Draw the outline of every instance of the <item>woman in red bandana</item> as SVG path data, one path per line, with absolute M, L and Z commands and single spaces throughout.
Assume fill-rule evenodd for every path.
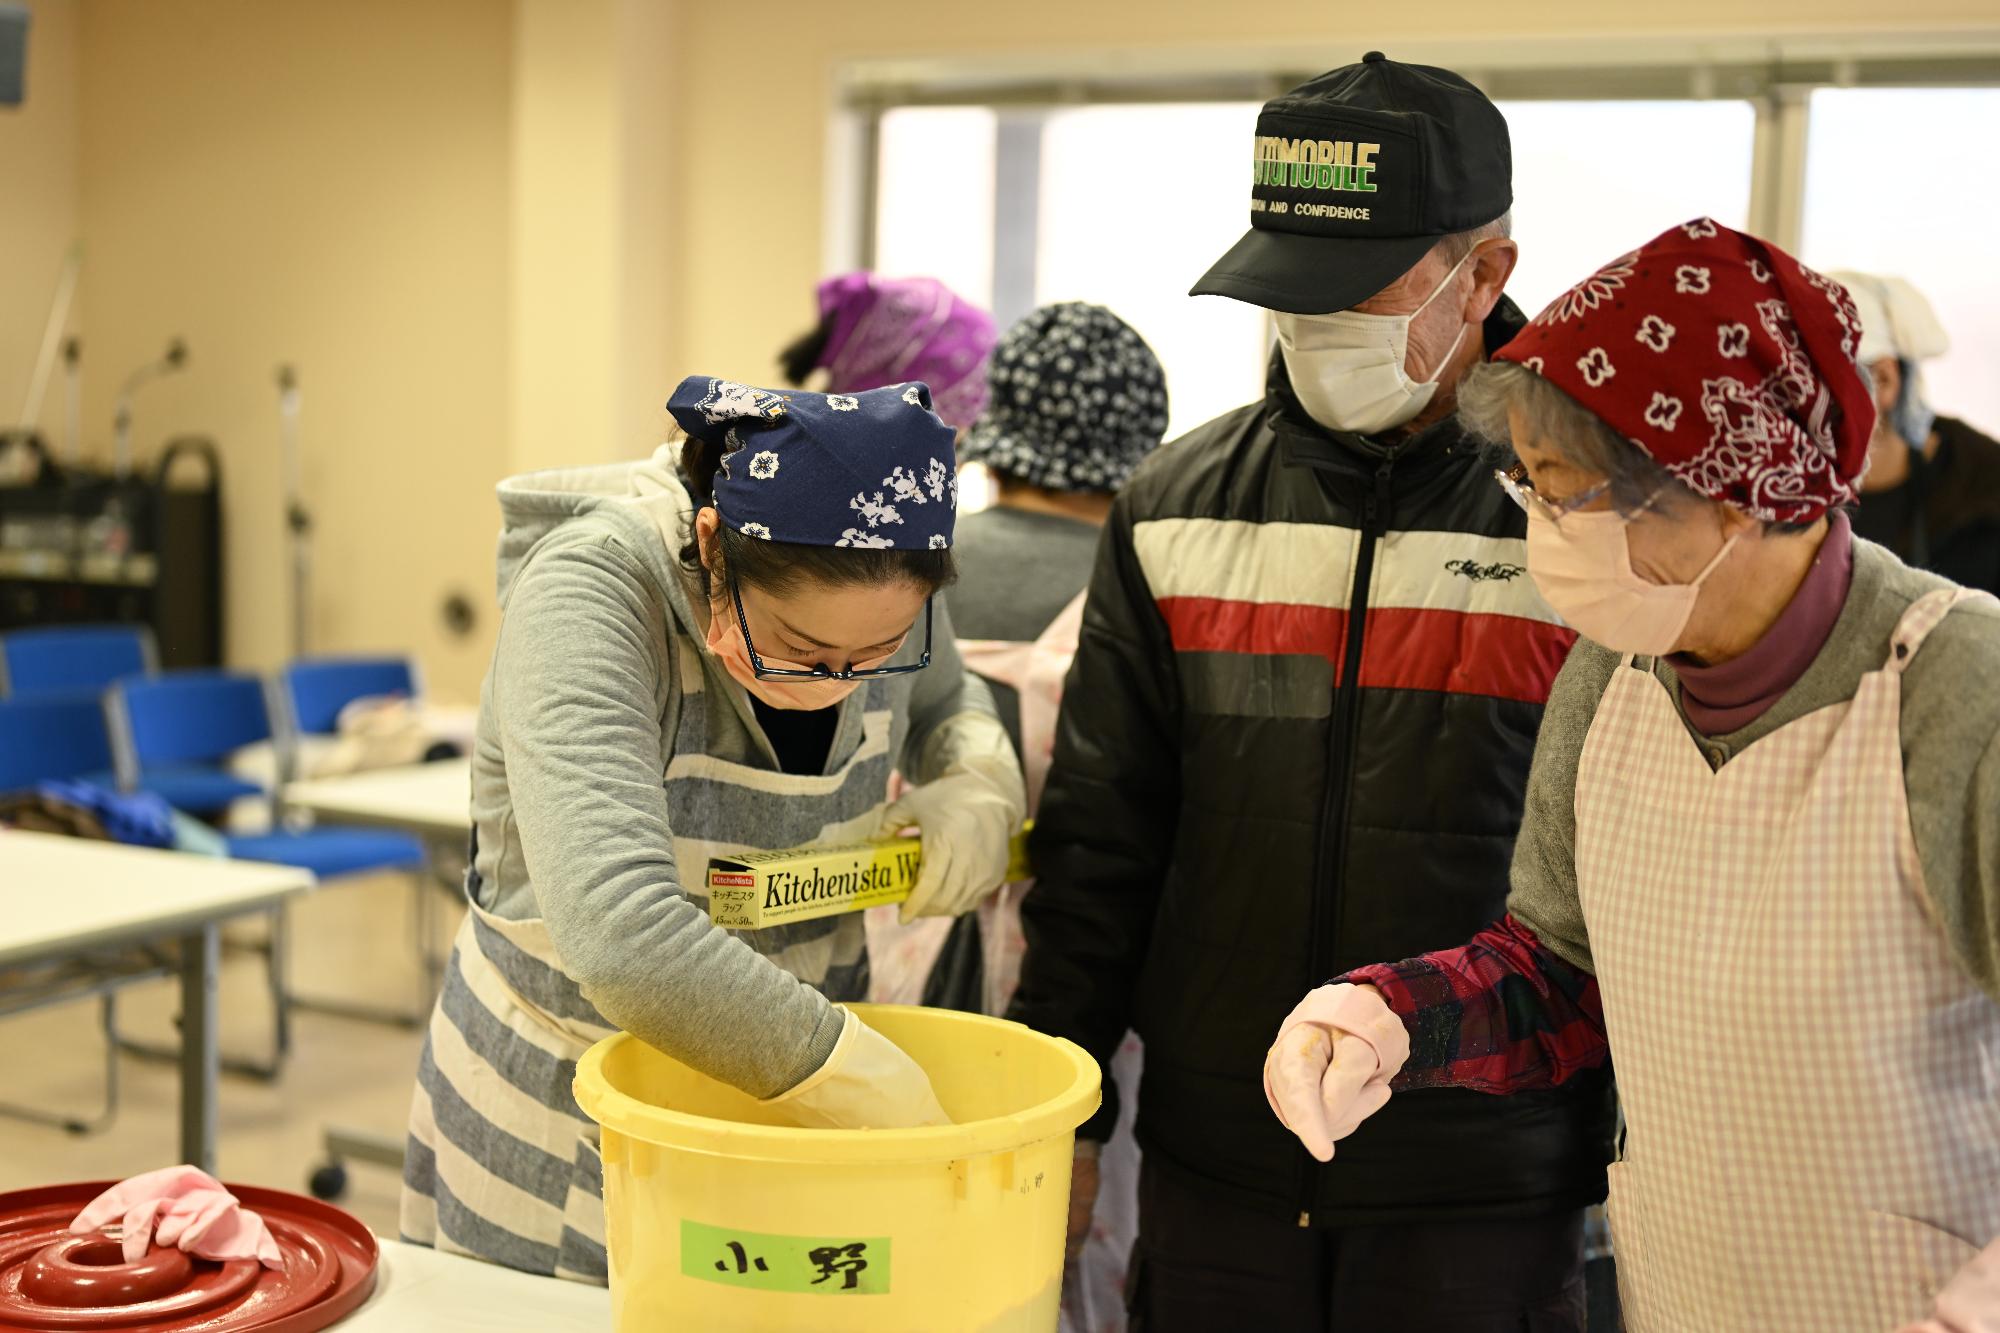
M 1517 845 L 1508 915 L 1461 948 L 1352 972 L 1305 997 L 1266 1059 L 1266 1089 L 1279 1116 L 1319 1158 L 1399 1089 L 1450 1085 L 1503 1093 L 1552 1085 L 1615 1056 L 1627 1130 L 1609 1200 L 1627 1325 L 1635 1333 L 1856 1333 L 2000 1327 L 2000 607 L 1853 537 L 1845 513 L 1866 458 L 1875 408 L 1855 357 L 1861 326 L 1846 290 L 1771 245 L 1700 218 L 1607 265 L 1550 306 L 1461 391 L 1462 409 L 1481 433 L 1510 444 L 1519 464 L 1496 478 L 1528 510 L 1527 567 L 1548 602 L 1583 635 L 1548 701 Z

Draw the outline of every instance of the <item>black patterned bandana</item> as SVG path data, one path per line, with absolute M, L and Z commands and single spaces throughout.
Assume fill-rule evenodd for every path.
M 1164 372 L 1154 352 L 1137 332 L 1105 307 L 1069 302 L 1039 307 L 1008 330 L 994 351 L 989 372 L 990 397 L 985 411 L 964 438 L 960 455 L 1028 484 L 1054 491 L 1103 493 L 1119 491 L 1145 456 L 1160 444 L 1169 416 Z

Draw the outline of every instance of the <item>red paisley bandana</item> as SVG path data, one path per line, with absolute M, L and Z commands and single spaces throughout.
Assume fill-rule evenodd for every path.
M 1696 491 L 1766 521 L 1809 522 L 1854 499 L 1874 420 L 1873 397 L 1854 359 L 1861 323 L 1846 289 L 1771 244 L 1703 218 L 1670 229 L 1635 251 L 1613 261 L 1554 301 L 1495 356 L 1522 364 L 1560 388 Z

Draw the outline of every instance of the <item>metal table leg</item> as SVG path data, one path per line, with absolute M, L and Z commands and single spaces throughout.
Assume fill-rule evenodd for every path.
M 338 1161 L 355 1161 L 390 1168 L 400 1173 L 404 1165 L 406 1140 L 402 1135 L 393 1136 L 339 1128 L 329 1128 L 325 1133 L 325 1145 L 331 1158 Z
M 218 1120 L 216 1100 L 220 1066 L 219 1041 L 220 926 L 212 922 L 181 940 L 181 1160 L 211 1174 L 215 1173 Z
M 360 1002 L 307 996 L 288 991 L 286 1003 L 293 1010 L 392 1026 L 416 1032 L 427 1026 L 442 983 L 443 961 L 434 955 L 429 939 L 435 907 L 431 900 L 434 882 L 441 882 L 456 895 L 463 891 L 448 881 L 435 881 L 428 871 L 412 875 L 410 880 L 415 896 L 412 903 L 412 929 L 421 968 L 415 1005 L 409 1010 Z
M 314 1197 L 331 1202 L 337 1201 L 345 1195 L 348 1187 L 348 1163 L 358 1162 L 387 1167 L 401 1174 L 404 1165 L 406 1138 L 330 1126 L 324 1133 L 326 1158 L 310 1175 L 309 1188 Z

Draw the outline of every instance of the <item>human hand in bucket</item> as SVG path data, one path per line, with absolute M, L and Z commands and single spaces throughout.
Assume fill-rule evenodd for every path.
M 927 1073 L 905 1052 L 842 1005 L 844 1027 L 832 1053 L 820 1069 L 791 1090 L 767 1101 L 803 1127 L 841 1129 L 895 1129 L 939 1126 L 953 1123 L 939 1102 Z

